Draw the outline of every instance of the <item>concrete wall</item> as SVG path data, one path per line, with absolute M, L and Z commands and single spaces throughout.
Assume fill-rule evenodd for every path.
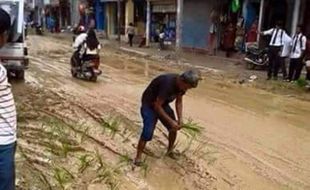
M 182 45 L 183 47 L 194 48 L 203 48 L 203 49 L 207 47 L 207 40 L 210 23 L 209 17 L 212 9 L 215 4 L 216 0 L 184 0 L 184 9 L 183 26 Z
M 125 8 L 125 23 L 126 27 L 129 26 L 130 23 L 134 23 L 134 4 L 132 0 L 128 0 L 126 3 Z

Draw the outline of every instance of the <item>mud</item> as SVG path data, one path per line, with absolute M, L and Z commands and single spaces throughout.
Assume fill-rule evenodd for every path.
M 49 37 L 30 36 L 29 42 L 31 61 L 25 84 L 17 83 L 13 85 L 19 116 L 19 125 L 17 161 L 17 181 L 19 189 L 157 189 L 304 189 L 310 188 L 310 165 L 309 156 L 310 137 L 308 119 L 310 111 L 310 103 L 294 96 L 287 96 L 256 88 L 263 83 L 244 85 L 232 82 L 232 78 L 227 78 L 221 73 L 205 72 L 205 79 L 198 88 L 188 93 L 185 99 L 185 116 L 194 120 L 204 127 L 203 134 L 194 141 L 180 133 L 176 149 L 182 153 L 180 160 L 174 161 L 164 156 L 167 142 L 165 129 L 159 126 L 154 139 L 148 146 L 145 167 L 133 169 L 131 163 L 141 128 L 139 112 L 141 94 L 153 76 L 163 72 L 180 72 L 184 67 L 132 56 L 107 47 L 102 50 L 101 67 L 103 74 L 95 84 L 70 77 L 69 62 L 71 54 L 70 41 L 64 38 L 60 40 Z

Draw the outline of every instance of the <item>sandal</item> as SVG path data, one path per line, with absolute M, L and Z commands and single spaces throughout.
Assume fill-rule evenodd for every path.
M 135 166 L 140 167 L 144 165 L 144 162 L 140 160 L 135 160 L 133 163 Z
M 171 151 L 172 152 L 167 152 L 166 156 L 167 156 L 174 160 L 179 160 L 180 155 L 176 153 Z

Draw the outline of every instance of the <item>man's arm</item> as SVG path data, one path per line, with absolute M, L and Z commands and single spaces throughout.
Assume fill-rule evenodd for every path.
M 261 32 L 259 33 L 262 35 L 272 35 L 274 29 L 269 29 L 269 30 Z
M 301 50 L 302 54 L 301 52 L 301 58 L 304 58 L 306 47 L 307 39 L 304 35 L 301 40 L 302 41 L 301 44 L 302 42 L 301 46 Z
M 7 77 L 7 73 L 5 68 L 2 66 L 0 66 L 0 89 L 5 88 L 9 85 Z
M 164 110 L 162 106 L 164 104 L 164 100 L 160 98 L 157 98 L 153 105 L 154 105 L 154 109 L 158 114 L 161 117 L 170 124 L 171 127 L 175 130 L 179 130 L 180 128 L 180 127 L 177 122 L 172 119 Z
M 77 48 L 86 40 L 87 36 L 86 34 L 81 34 L 78 36 L 77 37 L 73 45 L 73 48 Z
M 176 104 L 175 102 L 176 108 L 176 109 L 178 120 L 178 124 L 181 125 L 183 124 L 183 97 L 182 95 L 178 95 L 178 97 L 176 99 Z

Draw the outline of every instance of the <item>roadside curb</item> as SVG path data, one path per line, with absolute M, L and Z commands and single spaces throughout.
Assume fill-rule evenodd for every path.
M 145 57 L 151 57 L 151 55 L 142 51 L 138 51 L 136 50 L 123 47 L 118 48 L 122 51 L 127 52 L 125 53 L 130 53 Z
M 165 56 L 153 55 L 151 55 L 142 51 L 138 51 L 138 50 L 131 49 L 124 47 L 120 47 L 119 49 L 124 52 L 130 54 L 134 54 L 138 56 L 149 58 L 157 60 L 166 60 L 170 61 L 169 65 L 176 65 L 191 68 L 195 68 L 207 73 L 210 72 L 215 73 L 219 73 L 223 71 L 221 70 L 220 70 L 205 66 L 201 66 L 190 63 L 188 60 L 184 61 L 186 60 L 181 61 L 181 63 L 176 60 L 167 59 Z

